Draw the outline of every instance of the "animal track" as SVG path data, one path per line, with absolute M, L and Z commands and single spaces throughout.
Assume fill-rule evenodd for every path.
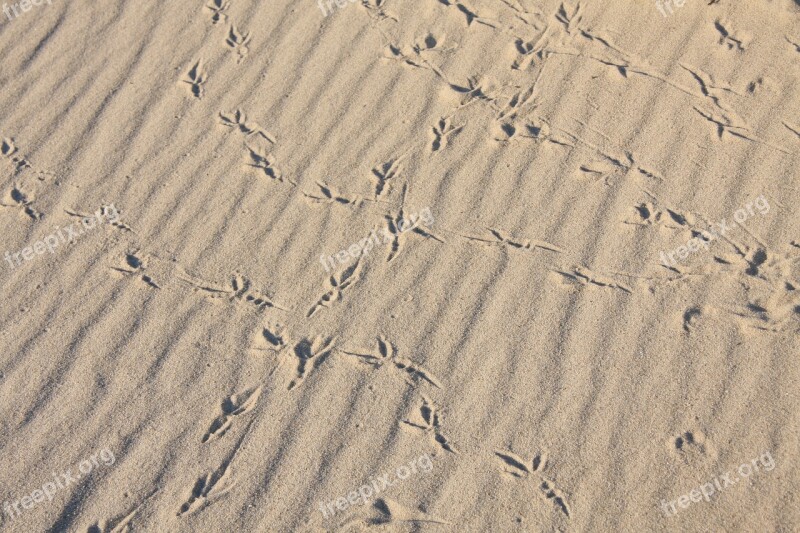
M 420 224 L 422 220 L 418 215 L 412 213 L 407 220 L 404 214 L 405 198 L 408 186 L 404 184 L 401 196 L 401 206 L 397 215 L 386 214 L 384 217 L 387 223 L 385 231 L 385 237 L 390 236 L 391 245 L 387 259 L 387 263 L 392 261 L 398 256 L 405 241 L 410 234 L 416 234 L 426 238 L 433 239 L 441 243 L 445 242 L 443 239 L 437 236 L 427 228 L 423 229 Z
M 536 241 L 526 240 L 520 241 L 513 238 L 500 229 L 486 228 L 495 239 L 492 239 L 459 234 L 460 236 L 472 241 L 475 241 L 488 246 L 495 247 L 499 246 L 532 251 L 538 248 L 553 252 L 560 253 L 565 252 L 561 248 L 543 241 Z
M 654 171 L 645 168 L 637 163 L 633 153 L 626 151 L 623 153 L 611 154 L 605 153 L 598 147 L 591 143 L 581 139 L 574 135 L 567 133 L 570 137 L 586 145 L 598 152 L 602 157 L 602 159 L 593 161 L 592 163 L 581 165 L 579 171 L 583 177 L 588 177 L 596 181 L 602 180 L 606 185 L 611 185 L 613 178 L 622 178 L 627 177 L 630 173 L 635 171 L 648 178 L 663 181 Z
M 202 439 L 202 443 L 206 443 L 222 437 L 232 426 L 237 417 L 252 411 L 256 406 L 262 391 L 261 387 L 256 388 L 245 392 L 239 395 L 234 394 L 222 403 L 222 414 L 214 420 L 209 429 Z
M 449 84 L 446 78 L 439 68 L 432 64 L 426 57 L 427 53 L 441 52 L 452 49 L 440 47 L 437 40 L 433 35 L 429 34 L 410 45 L 397 45 L 390 42 L 384 52 L 383 59 L 399 62 L 407 67 L 414 68 L 418 68 L 431 71 L 440 79 Z
M 33 207 L 33 197 L 27 193 L 24 192 L 20 186 L 15 185 L 5 196 L 2 202 L 0 202 L 0 206 L 5 207 L 18 208 L 26 215 L 36 222 L 45 216 Z
M 697 307 L 690 307 L 684 312 L 683 317 L 683 328 L 687 333 L 691 333 L 694 329 L 697 323 L 703 315 L 701 308 Z
M 316 183 L 319 189 L 320 197 L 310 193 L 303 192 L 303 194 L 310 202 L 315 203 L 332 204 L 336 203 L 358 207 L 366 200 L 357 195 L 349 198 L 324 182 L 318 181 Z
M 754 135 L 744 121 L 735 114 L 717 113 L 706 111 L 694 106 L 694 109 L 702 116 L 717 127 L 717 134 L 719 139 L 722 140 L 725 133 L 737 137 L 764 145 L 788 155 L 790 152 L 778 146 L 772 144 Z
M 371 170 L 375 184 L 375 199 L 379 198 L 384 192 L 389 181 L 395 178 L 400 174 L 401 170 L 400 162 L 402 158 L 395 158 L 374 168 Z
M 684 64 L 680 63 L 680 67 L 690 73 L 695 79 L 699 83 L 702 94 L 713 102 L 719 108 L 728 112 L 731 109 L 722 103 L 723 92 L 727 92 L 736 95 L 740 94 L 728 85 L 716 82 L 712 76 L 698 68 L 692 68 Z
M 606 288 L 618 289 L 628 293 L 632 293 L 632 289 L 625 285 L 618 283 L 611 278 L 597 274 L 584 267 L 573 267 L 572 271 L 567 272 L 563 271 L 553 271 L 572 281 L 584 286 L 593 285 Z
M 572 30 L 578 30 L 576 34 L 602 46 L 602 52 L 599 56 L 592 53 L 586 54 L 579 50 L 571 49 L 562 43 L 556 48 L 546 50 L 551 54 L 561 54 L 576 57 L 581 57 L 595 61 L 614 69 L 622 79 L 629 79 L 631 74 L 638 74 L 667 84 L 680 91 L 692 96 L 697 96 L 687 89 L 677 84 L 660 72 L 646 59 L 635 54 L 628 53 L 615 43 L 608 35 L 585 28 L 579 28 L 576 21 L 574 28 L 565 30 L 566 34 L 571 38 L 575 36 Z
M 319 310 L 330 307 L 332 303 L 341 299 L 344 291 L 348 289 L 353 284 L 360 279 L 361 255 L 355 263 L 347 268 L 338 275 L 333 275 L 328 279 L 329 290 L 324 294 L 320 298 L 308 312 L 306 316 L 308 318 L 313 317 Z
M 575 148 L 575 144 L 564 138 L 560 135 L 552 132 L 550 125 L 543 119 L 536 117 L 531 120 L 527 120 L 524 126 L 525 133 L 521 134 L 520 137 L 532 140 L 537 143 L 547 141 L 557 145 Z
M 113 205 L 103 205 L 100 209 L 100 215 L 106 217 L 107 222 L 113 227 L 124 232 L 136 233 L 130 226 L 120 221 L 119 217 L 120 213 Z M 75 210 L 71 210 L 65 209 L 65 212 L 69 215 L 76 218 L 81 218 L 81 219 L 94 216 L 94 214 L 81 213 Z M 114 214 L 111 216 L 112 210 Z
M 10 160 L 15 167 L 16 170 L 19 171 L 25 168 L 31 168 L 31 164 L 27 160 L 27 159 L 21 156 L 12 138 L 4 138 L 0 143 L 0 155 Z
M 524 71 L 531 67 L 537 60 L 542 61 L 545 56 L 546 48 L 550 42 L 546 31 L 537 39 L 527 41 L 521 38 L 516 39 L 514 45 L 518 56 L 511 65 L 512 70 L 517 70 Z
M 432 128 L 433 138 L 431 145 L 431 152 L 436 152 L 446 147 L 450 138 L 458 134 L 463 128 L 463 126 L 455 127 L 451 125 L 449 118 L 441 118 L 436 125 Z
M 588 164 L 580 165 L 579 170 L 582 174 L 582 176 L 590 178 L 594 182 L 602 181 L 606 185 L 611 185 L 611 178 L 617 175 L 620 170 L 618 166 L 608 161 L 600 160 Z
M 437 71 L 422 58 L 415 57 L 415 53 L 413 48 L 403 47 L 390 43 L 389 43 L 383 57 L 389 60 L 398 61 L 413 68 L 420 68 Z
M 271 143 L 276 144 L 274 138 L 270 135 L 260 126 L 256 123 L 249 123 L 245 114 L 240 109 L 236 109 L 232 114 L 228 115 L 221 112 L 219 113 L 220 123 L 224 126 L 238 131 L 242 133 L 247 137 L 254 135 L 259 135 Z
M 45 177 L 55 177 L 55 174 L 46 170 L 34 169 L 33 165 L 20 152 L 13 138 L 3 138 L 0 141 L 0 156 L 8 160 L 14 168 L 15 172 L 19 173 L 26 169 L 31 169 L 36 170 L 38 181 L 45 181 Z
M 392 14 L 385 10 L 386 0 L 361 0 L 361 6 L 365 8 L 370 18 L 376 21 L 389 20 L 396 22 L 399 20 Z
M 776 333 L 784 331 L 793 326 L 800 325 L 800 283 L 789 276 L 788 272 L 781 273 L 781 269 L 788 271 L 789 258 L 777 259 L 769 258 L 764 251 L 762 256 L 750 254 L 749 265 L 746 270 L 747 275 L 754 276 L 767 281 L 770 285 L 770 290 L 766 295 L 759 297 L 753 296 L 743 309 L 736 309 L 728 311 L 739 319 L 743 326 L 763 331 Z
M 567 34 L 572 35 L 574 31 L 579 29 L 579 25 L 583 18 L 583 8 L 579 1 L 574 9 L 570 8 L 569 4 L 563 3 L 561 4 L 555 18 L 562 24 Z
M 774 86 L 771 78 L 759 76 L 759 77 L 750 82 L 747 86 L 747 92 L 752 95 L 759 94 L 762 90 L 766 89 L 770 89 Z
M 211 21 L 213 25 L 226 22 L 228 17 L 224 12 L 229 6 L 229 2 L 226 0 L 211 0 L 205 7 L 211 14 Z
M 378 498 L 372 506 L 380 513 L 379 517 L 364 521 L 366 527 L 378 525 L 391 524 L 395 524 L 399 527 L 404 527 L 400 524 L 410 523 L 419 524 L 427 523 L 447 525 L 452 525 L 451 523 L 437 518 L 433 518 L 430 514 L 421 510 L 411 509 L 387 498 Z
M 200 511 L 232 490 L 233 486 L 231 479 L 231 467 L 246 438 L 250 434 L 254 420 L 252 419 L 233 450 L 217 469 L 198 479 L 194 486 L 188 499 L 178 511 L 177 516 L 182 517 L 187 514 L 191 515 Z
M 730 311 L 736 316 L 740 318 L 743 326 L 767 332 L 778 332 L 783 331 L 784 327 L 789 320 L 797 318 L 797 314 L 800 313 L 800 306 L 797 306 L 792 303 L 784 308 L 771 309 L 760 303 L 751 302 L 746 304 L 744 311 Z
M 795 276 L 795 264 L 800 261 L 800 255 L 793 248 L 799 246 L 793 242 L 788 244 L 786 253 L 775 253 L 751 234 L 758 244 L 753 246 L 742 244 L 723 234 L 721 240 L 732 248 L 734 253 L 720 253 L 713 256 L 713 262 L 694 267 L 667 267 L 680 275 L 664 280 L 669 282 L 690 280 L 712 276 L 729 280 L 737 285 L 745 287 L 747 291 L 747 301 L 742 305 L 702 308 L 703 315 L 719 310 L 734 318 L 737 325 L 765 332 L 780 333 L 795 327 L 800 321 L 800 283 Z M 684 315 L 685 327 L 691 332 L 697 314 L 688 312 Z M 700 238 L 702 233 L 692 228 L 692 234 Z M 702 220 L 707 227 L 711 225 Z M 749 233 L 743 225 L 744 232 Z
M 190 69 L 187 73 L 183 83 L 190 85 L 190 92 L 194 97 L 199 99 L 203 97 L 204 93 L 204 86 L 207 80 L 207 74 L 204 69 L 202 64 L 202 60 L 198 60 Z
M 723 20 L 718 20 L 713 23 L 720 35 L 719 44 L 725 46 L 729 50 L 744 51 L 750 39 L 749 34 L 744 34 L 740 37 L 736 36 L 729 23 Z
M 800 138 L 800 127 L 798 126 L 792 126 L 786 122 L 783 122 L 783 125 L 789 130 Z
M 562 145 L 573 147 L 578 143 L 584 144 L 602 156 L 601 160 L 579 167 L 579 171 L 586 175 L 592 176 L 596 179 L 602 178 L 608 186 L 612 175 L 626 177 L 632 173 L 638 177 L 642 176 L 659 181 L 664 179 L 655 171 L 642 165 L 637 160 L 635 154 L 627 150 L 608 153 L 595 144 L 565 130 L 560 131 L 573 140 L 572 144 L 562 139 L 547 139 Z M 604 137 L 605 135 L 595 130 L 583 121 L 577 120 L 578 123 Z
M 180 279 L 195 288 L 194 290 L 202 292 L 212 298 L 226 298 L 233 302 L 242 302 L 253 306 L 262 311 L 268 308 L 274 308 L 285 311 L 288 310 L 283 307 L 275 303 L 271 298 L 251 290 L 251 282 L 238 274 L 234 274 L 231 279 L 229 287 L 220 286 L 192 277 L 184 272 Z
M 537 104 L 533 103 L 533 95 L 536 82 L 534 81 L 530 88 L 518 92 L 511 96 L 509 100 L 498 112 L 495 122 L 495 140 L 504 143 L 511 141 L 516 134 L 521 129 L 519 124 L 517 123 L 524 108 L 530 108 L 525 112 L 522 120 L 525 122 L 524 117 L 537 108 Z
M 285 331 L 279 324 L 277 327 L 272 330 L 268 328 L 264 328 L 259 335 L 257 341 L 261 344 L 266 346 L 266 348 L 254 347 L 253 350 L 260 351 L 271 351 L 279 353 L 287 347 L 287 336 Z
M 532 15 L 520 7 L 511 6 L 507 0 L 501 0 L 515 10 L 518 19 L 523 21 L 525 25 L 536 31 L 539 35 L 533 40 L 529 40 L 519 37 L 515 38 L 515 46 L 519 56 L 510 67 L 515 70 L 524 70 L 533 64 L 535 60 L 543 61 L 557 49 L 562 53 L 566 53 L 570 55 L 581 55 L 578 51 L 572 49 L 569 43 L 578 33 L 591 40 L 598 40 L 609 46 L 608 41 L 592 35 L 580 27 L 583 17 L 583 6 L 579 3 L 574 8 L 563 2 L 553 17 L 558 26 L 553 26 L 548 22 L 538 19 L 542 17 L 541 13 L 533 13 L 534 22 L 527 19 Z
M 198 479 L 187 502 L 183 504 L 177 516 L 181 517 L 187 514 L 194 514 L 209 505 L 215 500 L 229 492 L 232 488 L 227 464 L 223 463 L 217 470 L 206 475 L 205 477 Z
M 446 6 L 454 8 L 462 14 L 464 15 L 467 28 L 474 22 L 476 22 L 488 26 L 492 28 L 496 28 L 493 22 L 478 15 L 474 9 L 470 8 L 461 0 L 440 0 L 438 1 Z
M 440 382 L 428 371 L 421 366 L 405 358 L 398 356 L 394 345 L 385 338 L 381 336 L 377 339 L 377 353 L 360 353 L 342 350 L 342 353 L 359 358 L 360 361 L 376 368 L 390 367 L 391 366 L 405 373 L 413 380 L 417 380 L 421 379 L 426 381 L 437 388 L 441 388 Z
M 713 451 L 709 447 L 706 436 L 702 432 L 696 431 L 686 431 L 672 440 L 673 451 L 686 462 L 692 461 L 700 457 L 704 457 L 710 455 L 714 455 Z
M 112 270 L 122 273 L 124 275 L 139 277 L 144 283 L 153 288 L 158 289 L 162 288 L 149 275 L 142 273 L 146 269 L 146 265 L 144 261 L 135 255 L 139 251 L 135 251 L 126 255 L 126 256 L 122 266 L 116 267 L 111 267 Z
M 431 33 L 429 33 L 424 36 L 416 40 L 412 47 L 413 52 L 417 55 L 420 56 L 425 53 L 434 52 L 441 52 L 453 50 L 453 47 L 448 48 L 441 46 L 441 38 L 438 38 Z
M 690 213 L 682 213 L 676 210 L 672 210 L 668 208 L 662 210 L 658 209 L 650 202 L 644 202 L 635 206 L 636 216 L 633 220 L 625 220 L 624 223 L 632 225 L 647 226 L 657 225 L 668 229 L 677 230 L 690 230 L 696 223 L 694 216 Z
M 331 354 L 333 352 L 335 339 L 318 336 L 312 341 L 304 339 L 294 345 L 293 352 L 298 361 L 296 376 L 290 383 L 288 387 L 290 391 L 300 386 L 311 372 L 319 368 Z
M 520 114 L 523 108 L 528 106 L 532 106 L 531 111 L 537 107 L 537 105 L 533 103 L 533 95 L 535 88 L 535 82 L 531 87 L 523 91 L 519 91 L 512 95 L 507 102 L 499 112 L 497 118 L 498 121 L 503 121 L 516 119 Z
M 88 528 L 87 533 L 130 533 L 132 530 L 130 525 L 135 516 L 148 501 L 159 492 L 158 488 L 151 493 L 137 506 L 128 514 L 118 519 L 110 521 L 103 520 L 96 523 Z
M 419 416 L 415 417 L 417 421 L 405 420 L 402 422 L 408 426 L 425 433 L 431 435 L 433 441 L 444 450 L 451 453 L 459 454 L 441 431 L 441 420 L 433 401 L 423 395 L 423 403 L 420 409 Z
M 238 56 L 237 63 L 241 63 L 249 53 L 249 49 L 247 45 L 250 41 L 251 37 L 250 33 L 243 33 L 238 30 L 235 25 L 231 25 L 225 42 Z
M 719 114 L 705 111 L 695 106 L 694 108 L 698 113 L 716 126 L 718 137 L 721 141 L 726 133 L 730 135 L 739 137 L 751 141 L 757 140 L 749 135 L 749 127 L 737 117 L 728 115 L 724 113 Z
M 528 20 L 527 17 L 533 17 L 538 18 L 542 16 L 542 14 L 539 10 L 531 11 L 526 7 L 525 7 L 520 0 L 501 0 L 503 4 L 504 4 L 514 12 L 516 18 L 521 21 L 526 25 L 538 29 L 537 24 Z
M 280 170 L 276 166 L 275 159 L 263 148 L 257 147 L 256 149 L 246 145 L 250 162 L 246 165 L 261 170 L 267 177 L 280 183 L 287 182 L 294 186 L 298 185 L 294 181 L 289 178 L 285 178 Z
M 496 451 L 495 455 L 501 459 L 504 464 L 504 472 L 517 478 L 528 478 L 535 475 L 539 478 L 538 488 L 545 499 L 551 500 L 556 509 L 562 513 L 569 519 L 570 513 L 569 507 L 566 501 L 566 497 L 560 490 L 555 487 L 554 483 L 543 477 L 542 472 L 547 468 L 547 456 L 544 454 L 537 454 L 529 461 L 525 460 L 511 452 L 506 451 L 502 452 Z
M 492 109 L 497 110 L 497 103 L 501 96 L 501 91 L 491 79 L 474 76 L 467 79 L 467 86 L 461 86 L 449 84 L 450 88 L 455 92 L 463 95 L 459 106 L 456 110 L 464 108 L 476 102 L 482 102 L 489 105 Z

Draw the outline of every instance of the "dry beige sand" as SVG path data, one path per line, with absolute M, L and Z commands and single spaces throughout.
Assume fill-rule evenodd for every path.
M 0 530 L 18 532 L 303 532 L 800 531 L 800 166 L 800 3 L 796 0 L 578 1 L 526 0 L 311 0 L 13 1 L 0 17 L 0 276 L 3 302 L 0 317 Z

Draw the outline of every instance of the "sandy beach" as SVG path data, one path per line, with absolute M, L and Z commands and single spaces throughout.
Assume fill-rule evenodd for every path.
M 579 532 L 800 532 L 800 1 L 656 0 L 602 2 L 533 0 L 175 0 L 168 2 L 18 0 L 0 5 L 0 456 L 0 530 L 14 532 Z

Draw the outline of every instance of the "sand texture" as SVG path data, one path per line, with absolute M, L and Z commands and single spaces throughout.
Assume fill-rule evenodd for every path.
M 589 1 L 511 0 L 241 0 L 15 0 L 0 15 L 0 483 L 0 530 L 15 532 L 729 532 L 800 532 L 800 0 Z

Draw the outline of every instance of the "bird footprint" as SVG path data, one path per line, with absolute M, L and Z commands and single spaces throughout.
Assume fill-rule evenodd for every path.
M 219 23 L 223 23 L 227 21 L 227 16 L 224 12 L 229 6 L 229 2 L 226 0 L 211 0 L 205 7 L 211 14 L 211 22 L 215 25 Z
M 282 173 L 277 167 L 274 157 L 261 147 L 254 148 L 246 144 L 245 146 L 248 151 L 249 161 L 248 166 L 261 170 L 265 175 L 271 179 L 282 183 L 287 182 L 294 186 L 298 185 L 293 180 L 284 177 Z
M 207 74 L 202 65 L 202 60 L 198 60 L 190 69 L 187 73 L 183 82 L 189 85 L 191 94 L 196 98 L 201 99 L 204 94 L 204 86 L 207 80 Z
M 432 373 L 426 370 L 421 366 L 405 358 L 398 356 L 394 345 L 383 336 L 379 336 L 377 340 L 377 353 L 362 353 L 347 351 L 343 351 L 343 353 L 356 357 L 362 362 L 370 365 L 376 368 L 380 368 L 386 366 L 391 366 L 406 373 L 411 379 L 416 380 L 421 379 L 428 382 L 437 388 L 441 388 L 441 384 Z
M 504 464 L 504 472 L 516 478 L 526 478 L 536 475 L 539 479 L 539 483 L 538 487 L 544 498 L 548 500 L 552 500 L 554 506 L 566 516 L 570 517 L 570 511 L 565 496 L 559 489 L 555 488 L 554 483 L 543 477 L 542 472 L 546 469 L 548 460 L 546 454 L 537 454 L 530 460 L 526 460 L 508 451 L 496 451 L 495 454 Z
M 231 25 L 228 35 L 226 39 L 226 44 L 236 52 L 238 56 L 237 63 L 241 63 L 250 51 L 247 45 L 250 41 L 251 37 L 250 33 L 244 32 L 240 32 L 235 25 Z
M 219 113 L 220 123 L 224 126 L 238 131 L 242 133 L 246 136 L 259 135 L 271 143 L 275 144 L 274 138 L 270 135 L 259 125 L 253 122 L 248 122 L 246 115 L 241 109 L 237 109 L 231 114 Z
M 451 453 L 458 454 L 456 450 L 452 445 L 447 437 L 441 432 L 441 419 L 433 402 L 427 397 L 423 396 L 423 403 L 420 409 L 419 416 L 412 420 L 404 420 L 403 423 L 417 430 L 419 430 L 431 435 L 433 440 L 444 450 Z
M 449 138 L 458 134 L 463 127 L 464 126 L 455 127 L 451 125 L 449 118 L 441 118 L 436 125 L 432 128 L 433 134 L 433 139 L 431 145 L 431 152 L 436 152 L 446 147 L 449 141 Z
M 312 341 L 304 339 L 297 343 L 294 348 L 294 354 L 298 360 L 296 376 L 290 383 L 288 387 L 290 391 L 301 385 L 307 377 L 310 372 L 319 368 L 330 355 L 333 351 L 333 346 L 336 338 L 327 338 L 318 336 Z

